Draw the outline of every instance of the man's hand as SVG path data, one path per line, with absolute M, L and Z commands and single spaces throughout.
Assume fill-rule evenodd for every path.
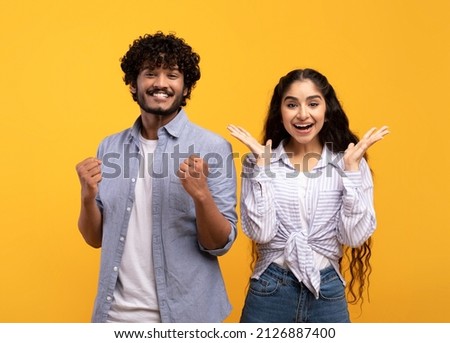
M 90 157 L 84 160 L 76 165 L 76 169 L 79 179 L 81 186 L 82 200 L 92 200 L 96 197 L 98 190 L 98 183 L 102 181 L 101 170 L 101 161 L 95 158 Z
M 209 192 L 207 181 L 209 171 L 208 164 L 201 158 L 195 155 L 192 155 L 181 163 L 178 171 L 178 175 L 184 188 L 189 195 L 195 200 L 199 199 L 203 196 Z

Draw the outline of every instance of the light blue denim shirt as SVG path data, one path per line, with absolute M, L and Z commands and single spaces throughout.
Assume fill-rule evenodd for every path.
M 103 233 L 99 281 L 92 322 L 105 322 L 112 302 L 127 235 L 127 230 L 134 199 L 136 179 L 144 172 L 152 172 L 153 222 L 152 234 L 153 254 L 153 262 L 160 313 L 162 322 L 222 322 L 231 311 L 218 261 L 218 256 L 225 254 L 231 247 L 237 236 L 236 225 L 237 221 L 236 206 L 236 174 L 234 161 L 230 144 L 223 138 L 190 122 L 183 109 L 171 122 L 158 130 L 158 142 L 153 157 L 153 171 L 139 169 L 140 156 L 139 133 L 142 125 L 140 116 L 131 128 L 105 138 L 100 144 L 97 155 L 102 161 L 102 172 L 103 178 L 99 186 L 97 201 L 103 215 Z M 208 186 L 220 211 L 230 223 L 232 229 L 227 244 L 220 250 L 206 250 L 198 243 L 194 202 L 180 183 L 177 173 L 180 164 L 191 154 L 196 154 L 204 159 L 209 165 Z

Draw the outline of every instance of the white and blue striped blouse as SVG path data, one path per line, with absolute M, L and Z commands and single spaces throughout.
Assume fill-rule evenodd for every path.
M 259 258 L 251 277 L 258 278 L 272 262 L 281 259 L 294 274 L 317 298 L 320 290 L 320 265 L 317 258 L 322 256 L 332 264 L 344 282 L 339 270 L 339 259 L 342 255 L 342 245 L 357 247 L 363 244 L 375 230 L 376 222 L 373 200 L 373 183 L 370 169 L 365 159 L 361 159 L 359 171 L 344 171 L 343 153 L 334 153 L 324 145 L 320 159 L 312 171 L 305 173 L 307 183 L 300 196 L 299 173 L 291 164 L 282 142 L 273 152 L 270 164 L 264 167 L 257 166 L 251 156 L 246 159 L 242 173 L 241 206 L 242 229 L 247 236 L 258 244 Z

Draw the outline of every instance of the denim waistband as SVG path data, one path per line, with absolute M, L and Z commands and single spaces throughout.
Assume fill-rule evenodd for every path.
M 293 273 L 290 270 L 286 269 L 275 263 L 271 263 L 264 273 L 264 274 L 269 275 L 274 278 L 281 281 L 286 284 L 300 284 L 300 283 Z M 319 271 L 322 279 L 327 278 L 331 274 L 336 274 L 335 268 L 331 265 Z

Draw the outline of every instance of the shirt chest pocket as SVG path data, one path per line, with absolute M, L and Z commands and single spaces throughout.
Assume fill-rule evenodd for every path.
M 315 225 L 322 225 L 327 223 L 332 222 L 337 220 L 339 216 L 339 211 L 342 205 L 342 190 L 323 190 L 318 193 L 317 200 L 317 205 L 315 210 L 314 221 Z
M 169 207 L 175 210 L 187 213 L 194 207 L 193 201 L 189 194 L 185 190 L 180 181 L 176 179 L 170 180 L 169 189 Z

